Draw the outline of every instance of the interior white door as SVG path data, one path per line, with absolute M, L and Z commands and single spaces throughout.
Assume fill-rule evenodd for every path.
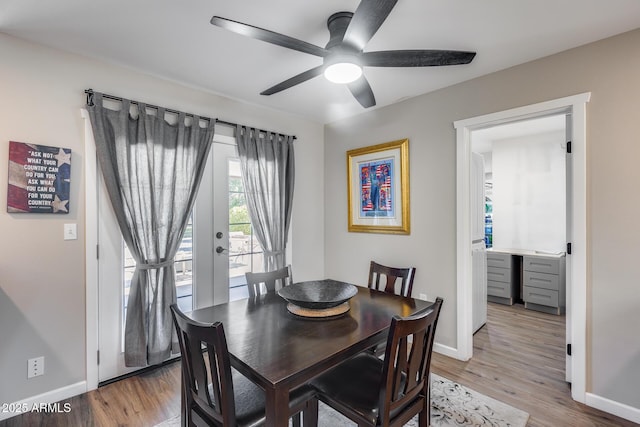
M 480 241 L 472 244 L 472 284 L 473 300 L 472 311 L 473 333 L 477 332 L 487 321 L 487 263 L 486 250 L 484 241 Z

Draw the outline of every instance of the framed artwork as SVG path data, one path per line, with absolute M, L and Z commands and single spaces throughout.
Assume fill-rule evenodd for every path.
M 7 213 L 45 213 L 68 214 L 69 208 L 71 149 L 9 141 L 9 165 L 7 203 Z
M 358 232 L 400 234 L 410 234 L 409 179 L 409 139 L 404 139 L 347 151 L 348 201 L 348 232 Z

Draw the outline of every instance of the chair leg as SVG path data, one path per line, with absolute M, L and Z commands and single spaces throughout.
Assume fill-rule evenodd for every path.
M 308 401 L 303 412 L 303 427 L 317 427 L 318 423 L 318 399 L 314 398 Z
M 430 426 L 431 424 L 431 407 L 432 409 L 431 402 L 431 373 L 429 372 L 427 376 L 425 395 L 426 415 L 426 426 Z
M 187 427 L 191 425 L 191 417 L 190 410 L 191 409 L 187 410 L 186 403 L 186 386 L 187 382 L 185 380 L 184 375 L 184 371 L 181 367 L 181 427 Z M 182 360 L 181 363 L 185 363 Z
M 427 411 L 421 411 L 419 414 L 419 426 L 422 427 L 429 427 L 430 425 L 430 421 L 429 419 L 430 415 L 430 411 L 426 410 Z

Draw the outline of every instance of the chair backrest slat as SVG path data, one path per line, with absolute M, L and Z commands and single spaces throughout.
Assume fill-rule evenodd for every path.
M 373 261 L 370 264 L 369 279 L 368 284 L 369 288 L 379 290 L 404 296 L 411 296 L 416 267 L 400 268 L 390 267 L 379 264 Z M 381 277 L 385 277 L 385 280 L 381 287 Z

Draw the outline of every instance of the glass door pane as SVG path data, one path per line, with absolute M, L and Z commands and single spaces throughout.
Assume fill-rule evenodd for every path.
M 190 311 L 194 308 L 193 301 L 193 261 L 194 257 L 193 240 L 193 224 L 192 215 L 190 215 L 188 223 L 179 248 L 174 259 L 174 263 L 176 274 L 176 282 L 177 304 L 182 311 Z

